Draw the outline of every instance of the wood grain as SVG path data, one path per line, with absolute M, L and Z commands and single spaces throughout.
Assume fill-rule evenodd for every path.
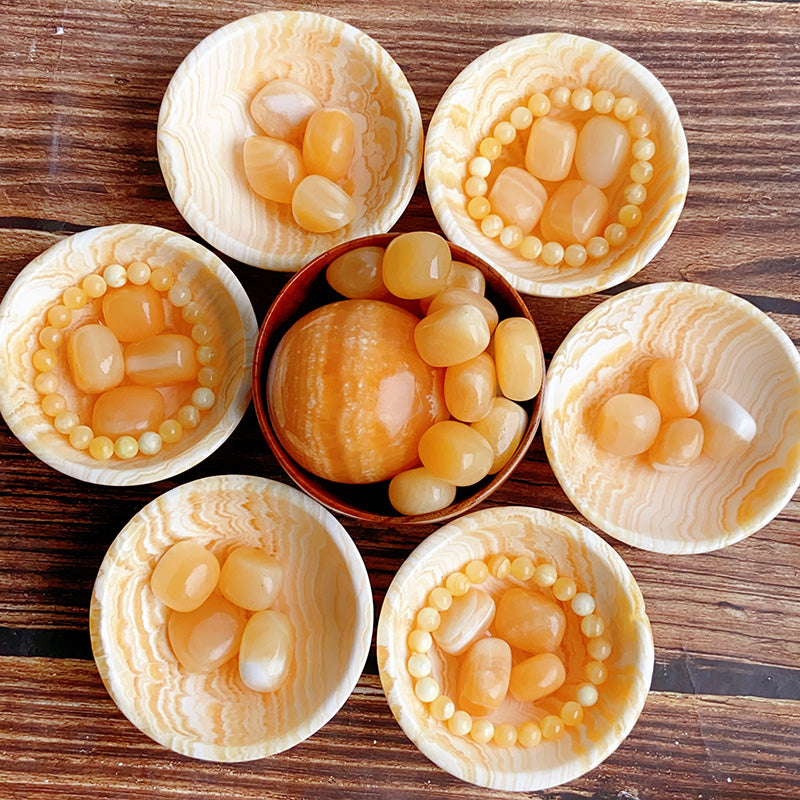
M 104 223 L 135 222 L 159 225 L 197 239 L 169 199 L 157 162 L 155 128 L 161 97 L 177 65 L 202 38 L 229 21 L 270 7 L 302 8 L 334 15 L 371 35 L 394 56 L 415 90 L 426 128 L 440 96 L 463 67 L 488 48 L 517 36 L 549 30 L 568 31 L 607 42 L 640 61 L 660 79 L 675 100 L 688 138 L 691 176 L 686 206 L 668 243 L 635 280 L 603 295 L 565 300 L 526 298 L 549 358 L 578 319 L 611 294 L 649 281 L 690 280 L 716 285 L 754 302 L 800 344 L 800 5 L 794 3 L 643 0 L 633 3 L 526 0 L 359 2 L 212 0 L 39 0 L 34 4 L 0 1 L 0 294 L 31 258 L 65 236 Z M 393 719 L 379 687 L 375 656 L 343 710 L 312 738 L 284 754 L 247 765 L 224 766 L 183 759 L 147 740 L 119 713 L 100 682 L 88 645 L 88 607 L 92 584 L 107 547 L 120 529 L 145 503 L 173 486 L 207 475 L 236 472 L 287 480 L 265 446 L 251 408 L 233 435 L 213 457 L 180 476 L 148 486 L 110 489 L 80 483 L 43 466 L 0 424 L 0 795 L 4 798 L 265 797 L 288 798 L 509 798 L 515 795 L 479 790 L 437 769 L 412 746 Z M 656 644 L 654 687 L 634 732 L 603 765 L 573 783 L 535 796 L 566 800 L 701 798 L 794 800 L 800 793 L 800 493 L 761 531 L 730 548 L 700 556 L 670 557 L 640 551 L 606 538 L 629 565 L 644 594 Z M 377 612 L 396 569 L 432 529 L 371 528 L 343 520 L 367 563 Z M 557 484 L 538 436 L 525 460 L 485 505 L 524 504 L 539 506 L 582 520 Z M 260 321 L 286 277 L 226 260 L 243 282 Z M 396 230 L 437 229 L 422 181 Z

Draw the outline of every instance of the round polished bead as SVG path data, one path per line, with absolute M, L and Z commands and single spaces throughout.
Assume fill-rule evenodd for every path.
M 599 698 L 599 693 L 595 685 L 591 683 L 584 683 L 579 685 L 576 691 L 576 699 L 579 704 L 584 707 L 590 707 L 596 704 L 596 703 Z
M 637 107 L 636 101 L 629 97 L 625 96 L 618 98 L 614 104 L 614 115 L 621 121 L 625 122 L 631 120 L 637 113 L 638 108 Z
M 560 712 L 560 716 L 565 725 L 571 727 L 580 724 L 583 718 L 583 708 L 581 704 L 575 701 L 569 701 L 564 704 Z
M 72 411 L 64 411 L 56 417 L 53 422 L 55 429 L 60 433 L 67 434 L 79 424 L 79 419 L 78 414 Z
M 438 628 L 441 622 L 439 611 L 435 608 L 429 606 L 425 606 L 417 613 L 416 622 L 417 627 L 421 630 L 432 632 Z
M 595 111 L 600 114 L 608 114 L 613 110 L 616 99 L 613 93 L 606 90 L 600 90 L 593 95 L 592 102 L 592 106 Z
M 532 577 L 535 570 L 534 562 L 528 556 L 519 556 L 512 561 L 510 568 L 510 572 L 513 577 L 519 580 L 526 581 Z
M 216 349 L 210 345 L 204 345 L 197 347 L 196 356 L 198 362 L 203 365 L 209 365 L 216 357 Z
M 487 565 L 490 573 L 494 578 L 503 579 L 509 576 L 511 572 L 511 561 L 506 555 L 497 554 L 492 556 L 487 561 Z
M 564 247 L 557 242 L 550 241 L 545 243 L 542 248 L 541 254 L 541 258 L 544 263 L 550 266 L 556 266 L 562 262 L 564 258 Z
M 480 584 L 486 581 L 489 576 L 489 569 L 486 562 L 476 559 L 469 562 L 464 569 L 465 574 L 472 584 Z
M 212 388 L 218 385 L 220 378 L 220 373 L 218 369 L 206 366 L 201 368 L 198 372 L 197 376 L 197 380 L 201 387 Z
M 52 326 L 46 326 L 41 329 L 37 338 L 42 347 L 49 350 L 54 351 L 63 343 L 64 337 L 63 331 Z
M 59 385 L 58 377 L 51 371 L 46 372 L 40 372 L 34 380 L 34 387 L 36 391 L 43 395 L 54 393 L 57 389 Z
M 494 725 L 491 721 L 487 719 L 480 718 L 473 721 L 470 731 L 470 738 L 478 744 L 485 744 L 491 741 L 494 735 L 495 730 Z
M 627 184 L 623 190 L 623 197 L 628 203 L 636 205 L 641 205 L 645 202 L 647 195 L 646 187 L 638 183 L 630 183 L 632 184 Z
M 421 678 L 430 675 L 432 668 L 432 664 L 430 659 L 427 655 L 419 653 L 412 653 L 407 662 L 407 669 L 412 678 Z
M 611 223 L 604 229 L 604 237 L 611 246 L 618 246 L 624 243 L 627 238 L 627 228 L 620 223 Z
M 184 284 L 178 283 L 174 283 L 168 291 L 167 297 L 170 303 L 177 308 L 181 308 L 186 305 L 191 301 L 192 297 L 191 289 Z
M 48 349 L 43 348 L 38 350 L 33 354 L 32 361 L 33 366 L 37 371 L 42 373 L 51 371 L 57 364 L 57 357 L 55 353 Z
M 610 656 L 612 649 L 611 641 L 605 637 L 597 637 L 589 640 L 587 644 L 587 651 L 592 658 L 601 662 L 605 660 Z
M 173 285 L 175 280 L 172 272 L 165 268 L 161 267 L 152 268 L 149 278 L 149 282 L 152 288 L 160 292 L 167 292 Z
M 628 130 L 634 138 L 646 137 L 650 133 L 651 127 L 649 120 L 645 117 L 640 115 L 635 115 L 628 123 Z
M 517 729 L 512 723 L 499 723 L 495 728 L 493 740 L 496 745 L 506 748 L 514 746 L 517 741 Z
M 472 158 L 468 164 L 468 171 L 469 175 L 481 178 L 487 178 L 491 171 L 491 163 L 489 159 L 483 156 L 477 156 Z
M 576 596 L 577 588 L 575 581 L 573 579 L 566 577 L 560 577 L 553 585 L 552 590 L 555 597 L 560 601 L 565 602 L 570 600 Z
M 540 723 L 542 736 L 545 740 L 550 741 L 555 740 L 564 733 L 564 722 L 559 716 L 549 715 L 543 718 Z
M 425 703 L 429 703 L 436 699 L 440 693 L 440 689 L 438 683 L 434 678 L 428 676 L 417 680 L 414 686 L 414 690 L 415 694 L 419 700 Z
M 111 264 L 106 267 L 103 272 L 103 277 L 108 287 L 115 288 L 119 288 L 123 286 L 127 283 L 127 270 L 121 264 Z
M 200 421 L 200 414 L 197 408 L 194 405 L 188 404 L 182 406 L 178 409 L 177 416 L 178 421 L 184 429 L 192 429 L 197 427 Z
M 541 240 L 535 236 L 527 236 L 522 241 L 519 247 L 520 254 L 524 259 L 533 260 L 539 257 L 543 246 Z
M 491 205 L 489 201 L 485 196 L 481 195 L 482 196 L 476 196 L 471 198 L 467 206 L 467 211 L 470 217 L 478 222 L 491 213 Z
M 585 674 L 587 679 L 594 685 L 600 685 L 606 681 L 608 674 L 608 670 L 603 662 L 594 660 L 586 663 L 585 668 Z
M 513 109 L 509 117 L 509 120 L 516 130 L 524 130 L 531 126 L 533 119 L 533 115 L 530 109 L 525 106 L 519 106 Z
M 197 323 L 191 327 L 191 338 L 198 344 L 208 344 L 214 336 L 210 327 L 202 323 Z
M 517 732 L 517 739 L 520 745 L 527 747 L 533 747 L 537 745 L 541 742 L 542 736 L 541 728 L 537 722 L 529 721 L 519 726 Z
M 69 435 L 70 444 L 75 448 L 79 450 L 83 450 L 87 449 L 94 436 L 92 429 L 85 425 L 77 425 L 70 430 Z
M 642 212 L 638 205 L 632 204 L 626 204 L 621 207 L 618 214 L 619 222 L 627 228 L 631 228 L 636 226 L 642 221 Z
M 580 617 L 585 617 L 591 614 L 595 608 L 595 601 L 592 595 L 584 592 L 580 592 L 573 597 L 571 603 L 571 607 L 574 613 Z
M 500 241 L 502 245 L 510 249 L 515 249 L 520 245 L 524 237 L 522 231 L 517 225 L 510 225 L 503 228 L 500 234 Z
M 465 192 L 468 197 L 484 196 L 488 190 L 488 185 L 485 179 L 474 175 L 466 179 L 464 187 Z
M 465 711 L 459 709 L 455 711 L 447 722 L 448 728 L 452 734 L 460 736 L 466 736 L 470 733 L 473 723 L 472 717 Z
M 89 445 L 89 452 L 93 459 L 98 460 L 108 460 L 114 453 L 114 443 L 108 436 L 96 436 L 91 441 Z
M 493 137 L 502 145 L 507 145 L 514 141 L 516 137 L 517 131 L 513 124 L 507 121 L 501 121 L 496 124 L 493 130 Z
M 213 391 L 206 387 L 199 387 L 192 392 L 191 399 L 192 404 L 200 410 L 207 410 L 213 407 L 216 398 Z
M 432 646 L 433 642 L 430 632 L 418 629 L 414 629 L 409 633 L 408 640 L 408 645 L 411 651 L 423 654 L 429 652 Z
M 455 705 L 452 699 L 446 695 L 441 694 L 429 705 L 429 710 L 434 719 L 441 721 L 447 721 L 453 716 L 456 710 Z
M 548 114 L 551 108 L 551 102 L 547 95 L 540 93 L 535 93 L 528 100 L 527 106 L 533 117 L 542 117 Z
M 534 571 L 533 578 L 535 585 L 545 588 L 552 586 L 558 579 L 558 573 L 556 569 L 553 565 L 544 563 L 537 566 Z
M 119 458 L 127 460 L 133 458 L 138 454 L 139 448 L 137 440 L 131 436 L 126 435 L 118 437 L 114 443 L 114 452 Z
M 466 594 L 469 590 L 471 584 L 468 578 L 464 573 L 458 572 L 454 572 L 449 575 L 445 582 L 445 586 L 451 593 L 455 597 L 459 597 Z
M 594 259 L 604 258 L 609 252 L 609 243 L 603 236 L 597 236 L 589 239 L 586 246 L 587 255 Z
M 140 261 L 130 263 L 127 269 L 127 277 L 130 282 L 135 285 L 144 285 L 148 283 L 151 275 L 151 268 L 147 263 Z
M 562 109 L 569 106 L 572 92 L 569 87 L 561 85 L 550 91 L 550 99 L 552 107 L 558 109 Z
M 573 108 L 579 111 L 587 111 L 592 107 L 593 95 L 592 91 L 586 87 L 582 87 L 574 90 L 573 91 L 570 99 L 570 103 Z
M 203 315 L 204 310 L 202 305 L 195 301 L 191 301 L 181 308 L 181 315 L 184 321 L 190 324 L 194 324 L 200 321 Z
M 648 161 L 654 157 L 656 148 L 655 144 L 650 138 L 640 138 L 635 140 L 632 146 L 631 151 L 633 158 L 637 160 Z
M 71 311 L 65 306 L 61 304 L 58 304 L 51 307 L 47 313 L 47 320 L 50 326 L 59 329 L 65 328 L 71 322 Z
M 601 636 L 605 630 L 605 623 L 603 619 L 595 613 L 590 613 L 581 620 L 581 632 L 588 638 L 595 638 Z
M 565 248 L 564 255 L 564 260 L 567 265 L 571 267 L 579 267 L 584 265 L 587 259 L 587 250 L 582 244 L 574 243 Z
M 81 288 L 76 286 L 67 288 L 62 295 L 62 302 L 65 307 L 71 310 L 76 310 L 85 306 L 87 302 L 87 293 Z
M 138 443 L 139 450 L 143 455 L 150 456 L 157 454 L 162 449 L 163 443 L 162 437 L 156 431 L 146 431 L 139 436 Z
M 42 411 L 48 416 L 55 417 L 66 410 L 66 400 L 63 395 L 57 393 L 53 393 L 42 396 L 41 403 Z
M 453 601 L 453 596 L 447 588 L 441 586 L 432 589 L 428 597 L 428 601 L 429 605 L 441 612 L 449 609 Z
M 175 443 L 181 439 L 183 432 L 183 427 L 179 421 L 170 418 L 163 421 L 159 426 L 158 433 L 161 437 L 163 442 L 169 444 Z
M 81 281 L 81 287 L 89 298 L 95 299 L 104 295 L 107 290 L 107 286 L 106 282 L 102 276 L 98 274 L 89 274 Z
M 494 238 L 498 237 L 504 228 L 504 224 L 502 218 L 495 214 L 490 214 L 483 218 L 480 225 L 482 233 L 490 238 Z
M 480 155 L 492 161 L 498 158 L 502 151 L 502 145 L 493 135 L 485 138 L 480 142 L 478 150 Z
M 631 166 L 629 172 L 632 181 L 642 184 L 648 183 L 653 178 L 654 170 L 652 163 L 648 161 L 635 161 Z

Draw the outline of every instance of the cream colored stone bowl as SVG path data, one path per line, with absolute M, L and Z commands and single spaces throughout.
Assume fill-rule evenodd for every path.
M 329 512 L 298 490 L 264 478 L 240 475 L 221 475 L 201 479 L 166 492 L 139 511 L 114 540 L 100 568 L 92 594 L 90 620 L 92 648 L 103 683 L 124 715 L 140 730 L 165 747 L 193 758 L 224 762 L 253 760 L 286 750 L 312 735 L 336 714 L 351 693 L 363 669 L 369 651 L 373 621 L 372 595 L 366 570 L 353 540 Z M 288 615 L 296 634 L 293 666 L 283 687 L 272 694 L 248 690 L 239 679 L 236 658 L 209 674 L 189 673 L 175 659 L 166 636 L 166 609 L 149 588 L 150 575 L 161 554 L 172 544 L 191 539 L 212 551 L 222 563 L 230 551 L 242 545 L 266 550 L 284 566 L 284 584 L 272 607 Z
M 184 236 L 157 227 L 137 224 L 121 224 L 86 230 L 59 241 L 28 264 L 12 283 L 0 306 L 0 412 L 13 433 L 33 454 L 55 469 L 83 481 L 108 485 L 132 485 L 150 483 L 177 475 L 200 462 L 223 444 L 242 418 L 251 398 L 253 350 L 258 329 L 251 303 L 237 278 L 217 256 Z M 52 419 L 44 414 L 34 382 L 37 373 L 31 359 L 38 348 L 37 335 L 45 323 L 46 310 L 57 302 L 66 288 L 80 284 L 84 277 L 116 262 L 126 266 L 137 260 L 145 261 L 152 267 L 165 266 L 192 289 L 193 296 L 203 307 L 215 341 L 225 344 L 224 359 L 220 360 L 221 379 L 215 390 L 217 398 L 213 407 L 202 414 L 200 424 L 174 444 L 164 446 L 158 455 L 95 461 L 86 450 L 77 450 L 53 426 Z M 62 351 L 55 372 L 61 377 L 59 391 L 66 397 L 68 407 L 91 417 L 90 398 L 81 398 L 71 384 L 65 358 Z M 81 314 L 91 313 L 89 306 L 74 315 L 67 332 L 80 325 Z
M 541 509 L 509 506 L 481 510 L 464 516 L 440 528 L 417 547 L 401 567 L 389 587 L 380 614 L 377 631 L 377 656 L 381 680 L 390 708 L 406 735 L 431 761 L 458 778 L 480 786 L 509 791 L 538 791 L 572 780 L 601 763 L 624 740 L 638 718 L 649 691 L 654 659 L 653 639 L 640 590 L 628 568 L 614 550 L 592 531 L 567 517 Z M 555 566 L 560 575 L 574 578 L 581 590 L 593 594 L 613 647 L 607 662 L 608 678 L 600 687 L 597 704 L 585 709 L 584 721 L 554 741 L 544 741 L 533 747 L 478 744 L 469 738 L 453 735 L 445 724 L 434 719 L 414 693 L 414 682 L 406 667 L 410 653 L 407 638 L 432 589 L 442 585 L 448 574 L 463 569 L 472 558 L 485 560 L 495 554 L 530 557 L 536 564 L 547 562 Z M 432 674 L 447 695 L 455 698 L 455 673 L 434 644 Z M 527 718 L 526 707 L 509 697 L 488 719 L 517 725 Z M 480 587 L 496 598 L 501 591 L 520 582 L 510 577 L 501 581 L 492 577 Z M 576 615 L 568 612 L 566 641 L 580 636 Z M 576 649 L 570 648 L 569 660 L 582 658 Z
M 789 338 L 768 316 L 743 299 L 714 287 L 677 282 L 648 285 L 622 293 L 602 303 L 577 323 L 556 352 L 549 368 L 542 427 L 547 456 L 560 484 L 577 509 L 598 528 L 630 545 L 662 553 L 700 553 L 733 544 L 760 529 L 779 513 L 800 485 L 800 356 Z M 657 472 L 650 467 L 645 455 L 627 458 L 610 455 L 596 444 L 593 432 L 598 409 L 611 396 L 623 391 L 647 392 L 647 370 L 654 359 L 664 356 L 678 357 L 687 364 L 700 393 L 713 386 L 729 394 L 753 416 L 758 427 L 754 440 L 741 455 L 717 463 L 702 454 L 685 472 Z
M 404 211 L 416 187 L 422 162 L 422 121 L 415 95 L 398 65 L 374 39 L 342 21 L 310 11 L 268 11 L 240 19 L 215 31 L 192 50 L 176 71 L 163 97 L 158 124 L 158 156 L 164 178 L 175 205 L 194 230 L 215 248 L 244 263 L 273 270 L 294 271 L 334 245 L 361 236 L 387 232 Z M 324 105 L 342 108 L 353 116 L 359 141 L 349 176 L 342 185 L 353 197 L 357 209 L 353 223 L 329 234 L 308 233 L 295 223 L 289 206 L 265 200 L 250 190 L 243 171 L 242 148 L 245 138 L 261 132 L 248 112 L 251 99 L 267 81 L 280 78 L 288 78 L 309 88 Z
M 673 100 L 658 79 L 644 66 L 609 45 L 572 34 L 549 32 L 517 38 L 491 49 L 469 64 L 446 90 L 433 115 L 426 138 L 424 165 L 425 182 L 432 208 L 448 239 L 478 254 L 499 270 L 521 293 L 557 297 L 569 297 L 597 292 L 625 281 L 648 264 L 670 236 L 683 207 L 689 183 L 689 164 L 686 138 Z M 650 134 L 656 145 L 654 178 L 646 185 L 648 197 L 642 207 L 643 221 L 630 231 L 626 242 L 601 259 L 588 261 L 582 267 L 548 266 L 539 260 L 531 261 L 482 234 L 478 224 L 466 213 L 468 199 L 464 189 L 468 163 L 477 153 L 478 144 L 517 106 L 524 105 L 534 92 L 546 92 L 559 85 L 612 91 L 617 97 L 627 95 L 636 100 L 641 113 L 650 118 L 653 130 Z M 509 159 L 522 163 L 527 134 L 522 132 L 496 163 L 488 182 Z M 610 208 L 620 207 L 622 182 L 617 182 Z

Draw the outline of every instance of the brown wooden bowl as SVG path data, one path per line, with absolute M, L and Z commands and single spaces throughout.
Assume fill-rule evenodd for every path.
M 315 308 L 342 298 L 327 283 L 325 271 L 329 263 L 347 251 L 366 246 L 386 246 L 398 234 L 382 234 L 364 237 L 336 246 L 312 261 L 292 278 L 274 300 L 261 326 L 256 344 L 254 360 L 254 404 L 261 430 L 277 460 L 297 486 L 319 502 L 338 513 L 374 524 L 425 524 L 438 523 L 469 511 L 490 496 L 509 476 L 527 452 L 540 424 L 544 386 L 533 400 L 521 403 L 528 414 L 528 424 L 520 443 L 510 460 L 500 471 L 471 486 L 459 488 L 454 503 L 441 510 L 421 515 L 404 516 L 394 510 L 388 500 L 388 481 L 369 484 L 344 484 L 325 480 L 302 468 L 287 452 L 280 442 L 267 409 L 266 390 L 267 373 L 272 356 L 280 340 L 293 323 Z M 458 245 L 449 244 L 453 258 L 478 268 L 486 279 L 486 295 L 494 304 L 501 318 L 512 316 L 523 316 L 533 321 L 525 302 L 509 282 L 481 259 Z M 544 359 L 542 355 L 542 370 L 544 376 Z

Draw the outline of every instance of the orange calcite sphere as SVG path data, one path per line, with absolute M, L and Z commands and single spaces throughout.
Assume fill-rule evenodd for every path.
M 267 405 L 277 436 L 291 458 L 317 476 L 342 483 L 359 484 L 381 481 L 417 464 L 417 445 L 423 433 L 434 423 L 447 418 L 443 386 L 444 371 L 425 364 L 416 352 L 413 333 L 418 320 L 413 314 L 389 303 L 371 300 L 346 300 L 319 307 L 296 322 L 280 341 L 270 364 L 267 383 Z

